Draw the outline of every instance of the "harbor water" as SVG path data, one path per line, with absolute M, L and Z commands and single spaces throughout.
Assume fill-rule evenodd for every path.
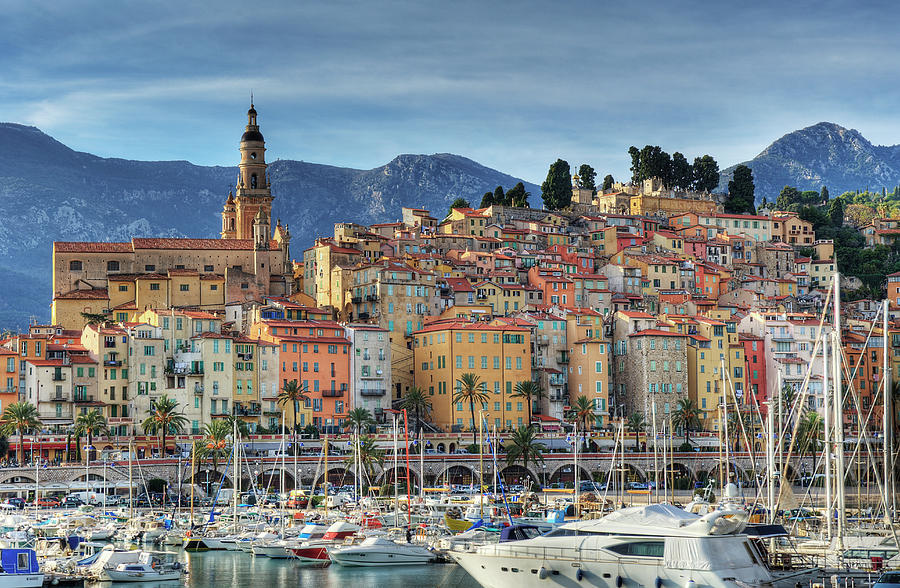
M 325 568 L 313 568 L 301 565 L 288 559 L 273 559 L 253 556 L 242 552 L 216 551 L 201 553 L 188 553 L 178 550 L 178 558 L 187 564 L 190 572 L 185 580 L 153 584 L 111 583 L 93 584 L 90 588 L 119 588 L 139 586 L 146 588 L 176 588 L 180 586 L 191 588 L 222 588 L 232 586 L 242 588 L 404 588 L 419 587 L 478 588 L 478 584 L 460 566 L 453 564 L 432 564 L 421 566 L 367 567 L 347 567 L 332 565 Z

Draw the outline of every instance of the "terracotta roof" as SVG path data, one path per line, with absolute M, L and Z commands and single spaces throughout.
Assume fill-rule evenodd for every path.
M 132 244 L 127 242 L 53 242 L 54 252 L 69 253 L 85 252 L 90 253 L 96 252 L 107 253 L 128 253 L 132 252 Z
M 54 300 L 108 300 L 109 298 L 107 289 L 94 289 L 92 290 L 74 290 L 54 296 Z
M 629 333 L 629 337 L 640 336 L 660 336 L 681 337 L 685 337 L 685 334 L 667 331 L 656 329 L 648 329 L 634 333 L 630 334 Z
M 183 238 L 134 238 L 132 241 L 134 249 L 166 249 L 189 250 L 252 250 L 254 246 L 253 239 L 205 239 Z

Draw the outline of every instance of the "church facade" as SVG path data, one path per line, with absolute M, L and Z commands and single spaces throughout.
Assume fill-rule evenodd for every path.
M 83 313 L 108 316 L 110 321 L 130 322 L 145 310 L 167 308 L 195 309 L 215 313 L 224 313 L 225 304 L 254 300 L 269 295 L 279 296 L 290 295 L 293 280 L 289 229 L 278 221 L 273 228 L 271 220 L 272 196 L 265 158 L 265 141 L 257 123 L 257 112 L 251 103 L 246 127 L 241 139 L 239 173 L 235 189 L 229 193 L 222 212 L 222 230 L 219 238 L 134 238 L 129 242 L 53 242 L 53 282 L 52 323 L 68 329 L 80 329 L 88 322 Z

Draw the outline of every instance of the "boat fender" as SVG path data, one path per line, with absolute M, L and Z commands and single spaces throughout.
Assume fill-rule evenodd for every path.
M 658 588 L 662 588 L 663 582 L 663 580 L 659 577 L 657 577 L 655 583 L 655 587 Z
M 694 588 L 696 584 L 694 580 L 691 579 L 687 581 L 685 585 L 685 588 Z
M 624 578 L 623 580 L 622 576 L 617 576 L 616 579 L 616 586 L 617 588 L 621 588 L 622 587 L 624 583 Z
M 539 570 L 538 575 L 541 580 L 546 579 L 548 575 L 546 568 L 542 567 Z

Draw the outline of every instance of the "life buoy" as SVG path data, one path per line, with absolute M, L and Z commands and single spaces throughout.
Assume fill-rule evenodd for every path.
M 190 530 L 186 530 L 184 534 L 185 537 L 191 537 L 192 535 L 192 531 Z

